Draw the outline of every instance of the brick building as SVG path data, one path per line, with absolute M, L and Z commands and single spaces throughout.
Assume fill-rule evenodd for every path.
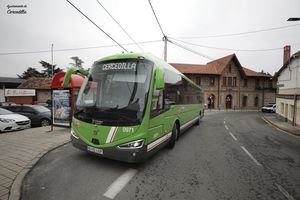
M 21 84 L 16 88 L 20 89 L 24 89 L 35 90 L 34 95 L 11 96 L 7 97 L 8 101 L 14 102 L 20 104 L 33 104 L 42 102 L 46 102 L 46 101 L 51 99 L 51 86 L 52 78 L 36 77 L 32 77 L 27 80 Z
M 210 62 L 204 65 L 198 64 L 189 64 L 169 63 L 174 67 L 180 71 L 203 88 L 204 94 L 204 102 L 207 104 L 208 108 L 217 109 L 258 109 L 264 105 L 270 103 L 275 103 L 276 83 L 271 75 L 261 72 L 256 72 L 242 66 L 235 54 L 232 54 Z

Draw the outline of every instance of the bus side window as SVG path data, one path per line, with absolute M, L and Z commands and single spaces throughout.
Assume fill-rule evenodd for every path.
M 157 90 L 155 89 L 152 97 L 151 110 L 151 117 L 155 117 L 156 116 L 162 111 L 163 107 L 163 90 Z

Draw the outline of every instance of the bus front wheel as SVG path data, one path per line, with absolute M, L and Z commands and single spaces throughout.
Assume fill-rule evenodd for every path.
M 174 124 L 173 127 L 172 131 L 171 138 L 167 147 L 170 149 L 174 148 L 176 140 L 177 140 L 178 136 L 178 130 L 176 124 Z

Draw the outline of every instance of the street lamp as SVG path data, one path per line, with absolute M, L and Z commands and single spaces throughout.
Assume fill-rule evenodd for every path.
M 286 21 L 300 21 L 300 18 L 290 18 Z

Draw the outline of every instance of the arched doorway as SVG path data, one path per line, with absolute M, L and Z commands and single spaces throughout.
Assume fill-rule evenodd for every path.
M 226 109 L 232 109 L 232 95 L 228 94 L 230 95 L 227 95 L 225 100 L 226 104 Z
M 216 95 L 212 94 L 208 97 L 208 108 L 210 109 L 214 109 L 215 107 L 215 96 Z

